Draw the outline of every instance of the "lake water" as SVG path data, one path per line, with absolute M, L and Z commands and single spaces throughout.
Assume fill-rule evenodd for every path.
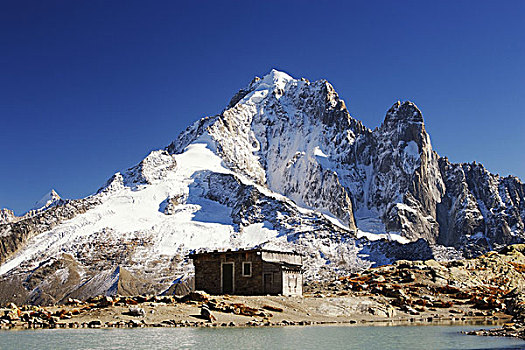
M 508 338 L 470 336 L 459 333 L 463 330 L 480 329 L 484 326 L 401 326 L 381 327 L 359 326 L 311 326 L 305 327 L 237 328 L 169 328 L 116 329 L 42 330 L 12 331 L 0 331 L 0 350 L 17 349 L 189 349 L 332 349 L 493 349 L 525 349 L 525 341 Z

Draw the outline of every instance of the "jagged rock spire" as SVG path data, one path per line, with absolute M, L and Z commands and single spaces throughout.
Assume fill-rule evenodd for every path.
M 41 199 L 36 202 L 31 210 L 38 210 L 48 208 L 52 206 L 57 205 L 62 199 L 58 193 L 53 189 L 52 188 L 49 192 L 44 195 Z

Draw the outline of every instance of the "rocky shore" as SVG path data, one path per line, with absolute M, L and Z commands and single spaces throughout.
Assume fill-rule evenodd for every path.
M 521 293 L 514 292 L 507 295 L 507 301 L 509 312 L 513 317 L 512 321 L 504 324 L 501 328 L 496 328 L 488 330 L 483 329 L 475 331 L 468 332 L 465 334 L 488 336 L 496 336 L 515 337 L 525 339 L 525 293 L 521 292 Z
M 10 305 L 0 311 L 4 315 L 0 322 L 0 329 L 7 330 L 54 328 L 117 328 L 140 327 L 219 327 L 252 326 L 277 326 L 331 324 L 362 324 L 366 323 L 383 324 L 423 324 L 436 323 L 495 324 L 511 320 L 503 313 L 470 312 L 466 307 L 450 310 L 446 308 L 434 309 L 416 314 L 394 307 L 382 300 L 367 296 L 334 296 L 308 295 L 302 298 L 273 296 L 259 297 L 222 296 L 213 297 L 203 292 L 193 292 L 183 297 L 166 297 L 150 296 L 116 297 L 99 296 L 86 301 L 72 300 L 65 305 L 45 307 Z
M 18 306 L 11 303 L 0 309 L 0 329 L 77 328 L 146 327 L 201 327 L 274 326 L 328 324 L 439 324 L 447 323 L 472 324 L 500 324 L 501 328 L 471 332 L 470 334 L 525 337 L 525 255 L 525 245 L 514 245 L 500 252 L 491 252 L 474 259 L 447 262 L 427 261 L 403 261 L 326 281 L 311 282 L 304 286 L 305 294 L 301 297 L 267 296 L 212 296 L 200 291 L 191 292 L 184 296 L 165 295 L 115 296 L 96 296 L 83 301 L 69 298 L 64 305 L 41 306 L 29 305 Z

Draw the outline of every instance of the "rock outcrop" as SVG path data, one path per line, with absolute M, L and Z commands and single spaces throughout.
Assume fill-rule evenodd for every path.
M 469 255 L 474 256 L 491 249 L 523 241 L 525 204 L 524 200 L 525 186 L 518 178 L 510 176 L 504 178 L 490 173 L 480 164 L 475 163 L 467 164 L 452 164 L 445 158 L 441 158 L 440 163 L 440 169 L 446 184 L 446 192 L 438 208 L 438 214 L 440 225 L 440 234 L 438 238 L 438 243 L 451 246 L 460 247 Z
M 5 209 L 0 209 L 0 225 L 5 224 L 7 224 L 11 222 L 14 222 L 17 218 L 13 211 L 8 209 L 3 208 Z

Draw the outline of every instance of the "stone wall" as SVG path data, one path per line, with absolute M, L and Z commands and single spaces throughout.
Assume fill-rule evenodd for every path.
M 203 255 L 195 258 L 193 262 L 195 267 L 195 289 L 205 291 L 211 294 L 222 294 L 221 285 L 221 271 L 220 256 L 209 256 Z
M 241 253 L 231 252 L 226 252 L 219 254 L 203 254 L 194 258 L 195 272 L 195 286 L 196 290 L 203 290 L 211 294 L 223 294 L 222 287 L 222 264 L 227 263 L 233 263 L 233 276 L 234 294 L 241 295 L 258 295 L 263 294 L 263 286 L 262 275 L 263 263 L 260 255 L 255 254 L 258 252 L 245 252 Z M 251 276 L 243 276 L 242 266 L 243 262 L 251 262 Z

